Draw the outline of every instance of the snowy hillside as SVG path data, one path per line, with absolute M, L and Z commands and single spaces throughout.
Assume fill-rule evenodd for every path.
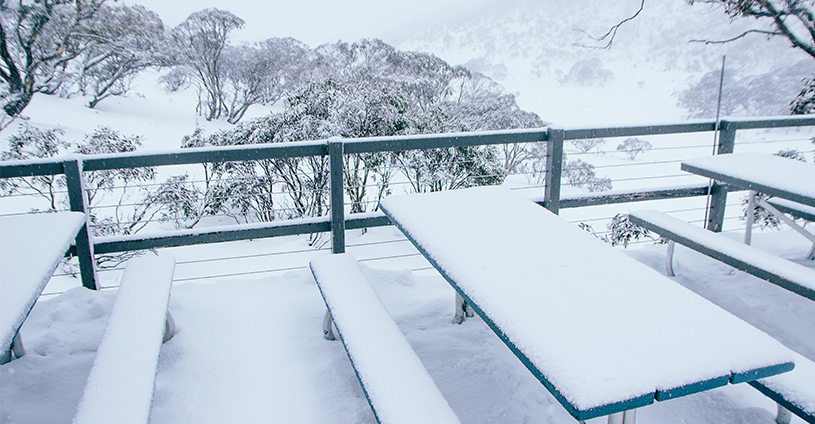
M 513 0 L 499 4 L 488 4 L 477 6 L 453 18 L 447 17 L 428 21 L 422 30 L 392 35 L 392 40 L 400 49 L 429 51 L 452 63 L 461 64 L 492 77 L 519 95 L 519 106 L 538 113 L 544 120 L 564 125 L 584 125 L 607 123 L 670 121 L 684 118 L 688 113 L 677 107 L 676 94 L 698 80 L 706 72 L 720 70 L 723 55 L 727 55 L 727 73 L 732 76 L 759 74 L 808 59 L 806 55 L 790 48 L 787 39 L 768 40 L 758 34 L 723 46 L 689 42 L 695 39 L 721 40 L 736 36 L 753 22 L 745 20 L 730 22 L 721 10 L 698 4 L 692 7 L 682 0 L 650 1 L 637 18 L 621 27 L 610 49 L 594 49 L 580 46 L 599 46 L 587 34 L 600 37 L 613 25 L 637 11 L 640 2 L 636 0 L 609 2 L 598 0 L 582 0 L 566 2 Z

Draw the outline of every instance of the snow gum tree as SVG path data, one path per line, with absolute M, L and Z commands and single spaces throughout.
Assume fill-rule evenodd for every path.
M 55 157 L 63 152 L 71 145 L 60 138 L 65 134 L 63 130 L 59 127 L 47 130 L 43 130 L 24 123 L 17 134 L 10 136 L 8 140 L 8 150 L 0 153 L 0 160 L 22 160 Z M 60 195 L 66 184 L 64 176 L 58 175 L 48 175 L 42 176 L 6 179 L 0 179 L 0 188 L 2 195 L 7 196 L 17 193 L 33 192 L 47 201 L 49 206 L 49 211 L 55 211 L 65 203 L 65 198 Z
M 199 86 L 199 112 L 203 114 L 207 120 L 220 118 L 222 113 L 225 109 L 223 90 L 225 81 L 225 72 L 224 53 L 230 31 L 244 27 L 244 21 L 230 12 L 213 8 L 209 8 L 191 14 L 186 20 L 173 29 L 171 33 L 172 53 L 176 62 L 188 69 L 189 73 Z
M 309 50 L 307 46 L 292 38 L 272 38 L 253 45 L 242 45 L 237 47 L 227 46 L 224 51 L 225 69 L 223 95 L 223 106 L 227 121 L 234 124 L 242 118 L 251 105 L 258 104 L 274 104 L 287 92 L 303 84 L 308 68 Z
M 167 205 L 161 202 L 160 192 L 153 189 L 148 183 L 155 179 L 155 170 L 151 168 L 137 168 L 85 172 L 89 211 L 93 234 L 97 236 L 108 236 L 134 234 L 142 230 L 166 209 Z M 100 127 L 76 144 L 62 140 L 63 131 L 58 128 L 45 131 L 24 123 L 18 133 L 8 138 L 9 149 L 0 156 L 0 160 L 17 160 L 53 157 L 67 153 L 73 145 L 73 153 L 89 155 L 131 152 L 143 145 L 139 136 L 127 137 L 107 127 Z M 54 211 L 67 208 L 64 176 L 39 176 L 5 179 L 0 183 L 1 196 L 17 194 L 34 194 L 47 200 L 49 206 L 46 211 Z M 131 252 L 123 254 L 97 255 L 96 260 L 99 267 L 114 267 L 140 252 Z
M 106 97 L 124 95 L 128 90 L 131 79 L 137 74 L 148 67 L 164 65 L 162 50 L 164 43 L 164 29 L 162 21 L 157 14 L 139 5 L 130 7 L 123 5 L 111 6 L 105 5 L 87 25 L 87 31 L 97 42 L 89 47 L 82 56 L 78 71 L 77 83 L 82 94 L 91 96 L 88 107 L 93 108 Z
M 61 79 L 70 61 L 76 58 L 86 49 L 97 42 L 87 32 L 86 24 L 92 20 L 106 0 L 4 0 L 0 7 L 0 77 L 4 82 L 0 96 L 6 117 L 1 121 L 6 125 L 21 113 L 29 103 L 35 92 L 55 92 L 62 83 Z

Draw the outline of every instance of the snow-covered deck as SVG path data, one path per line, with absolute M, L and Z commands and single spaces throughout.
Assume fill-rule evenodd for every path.
M 375 422 L 342 345 L 324 340 L 321 329 L 325 305 L 308 269 L 256 279 L 222 281 L 214 284 L 177 284 L 169 305 L 177 326 L 176 336 L 162 347 L 151 423 L 291 422 L 371 423 Z M 453 290 L 434 272 L 409 273 L 412 258 L 403 258 L 385 267 L 380 261 L 362 269 L 448 401 L 464 423 L 575 423 L 573 419 L 478 317 L 452 326 Z M 38 302 L 24 327 L 29 354 L 0 368 L 0 406 L 5 420 L 16 423 L 69 422 L 74 415 L 115 295 L 115 291 L 94 292 L 78 287 L 58 297 Z M 711 300 L 809 358 L 815 361 L 815 303 L 745 274 L 695 252 L 679 247 L 676 253 L 677 282 Z M 638 409 L 639 423 L 774 423 L 775 403 L 748 385 L 732 385 Z M 796 257 L 809 248 L 808 242 L 793 232 L 758 233 L 753 244 L 786 257 Z M 626 254 L 662 273 L 665 246 L 649 246 Z M 356 231 L 349 233 L 349 245 L 400 238 L 394 227 L 372 229 L 363 235 Z M 202 256 L 225 247 L 215 246 L 172 249 L 179 260 Z M 382 253 L 379 245 L 349 249 L 361 261 Z M 240 242 L 260 251 L 274 249 L 278 242 Z M 305 239 L 293 238 L 281 248 L 306 247 Z M 588 422 L 605 423 L 603 417 Z M 412 251 L 405 242 L 404 253 Z

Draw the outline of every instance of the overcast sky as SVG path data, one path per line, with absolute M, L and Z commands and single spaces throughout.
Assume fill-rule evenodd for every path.
M 338 1 L 333 0 L 126 0 L 127 5 L 140 4 L 158 13 L 167 27 L 172 28 L 185 19 L 190 13 L 206 8 L 216 8 L 230 11 L 247 22 L 243 30 L 233 32 L 233 41 L 258 41 L 271 37 L 293 37 L 313 47 L 321 44 L 340 40 L 352 42 L 365 37 L 378 37 L 387 41 L 397 39 L 400 32 L 428 21 L 438 21 L 448 18 L 454 19 L 458 14 L 466 13 L 482 4 L 501 0 L 413 0 L 409 1 L 367 0 Z

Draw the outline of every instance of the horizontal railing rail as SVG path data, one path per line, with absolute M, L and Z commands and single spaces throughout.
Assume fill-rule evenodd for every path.
M 332 233 L 332 251 L 341 252 L 345 249 L 344 230 L 390 225 L 388 219 L 380 213 L 345 214 L 343 176 L 343 155 L 442 148 L 547 142 L 547 151 L 543 197 L 535 201 L 555 213 L 562 208 L 568 208 L 704 196 L 711 196 L 705 227 L 715 231 L 721 231 L 728 186 L 714 184 L 699 184 L 649 190 L 616 191 L 568 196 L 560 196 L 564 141 L 582 139 L 694 133 L 719 131 L 716 153 L 732 153 L 737 130 L 815 126 L 815 116 L 786 116 L 740 119 L 710 120 L 621 127 L 567 128 L 555 127 L 494 131 L 348 139 L 334 138 L 326 140 L 177 149 L 172 151 L 99 155 L 69 155 L 53 159 L 0 162 L 0 178 L 12 178 L 66 174 L 70 210 L 89 214 L 84 192 L 84 172 L 191 164 L 253 161 L 262 160 L 320 156 L 329 158 L 329 216 L 209 228 L 204 230 L 180 230 L 154 235 L 135 235 L 105 238 L 89 237 L 87 226 L 80 234 L 70 253 L 79 257 L 83 286 L 97 288 L 93 255 L 150 249 L 324 232 Z

